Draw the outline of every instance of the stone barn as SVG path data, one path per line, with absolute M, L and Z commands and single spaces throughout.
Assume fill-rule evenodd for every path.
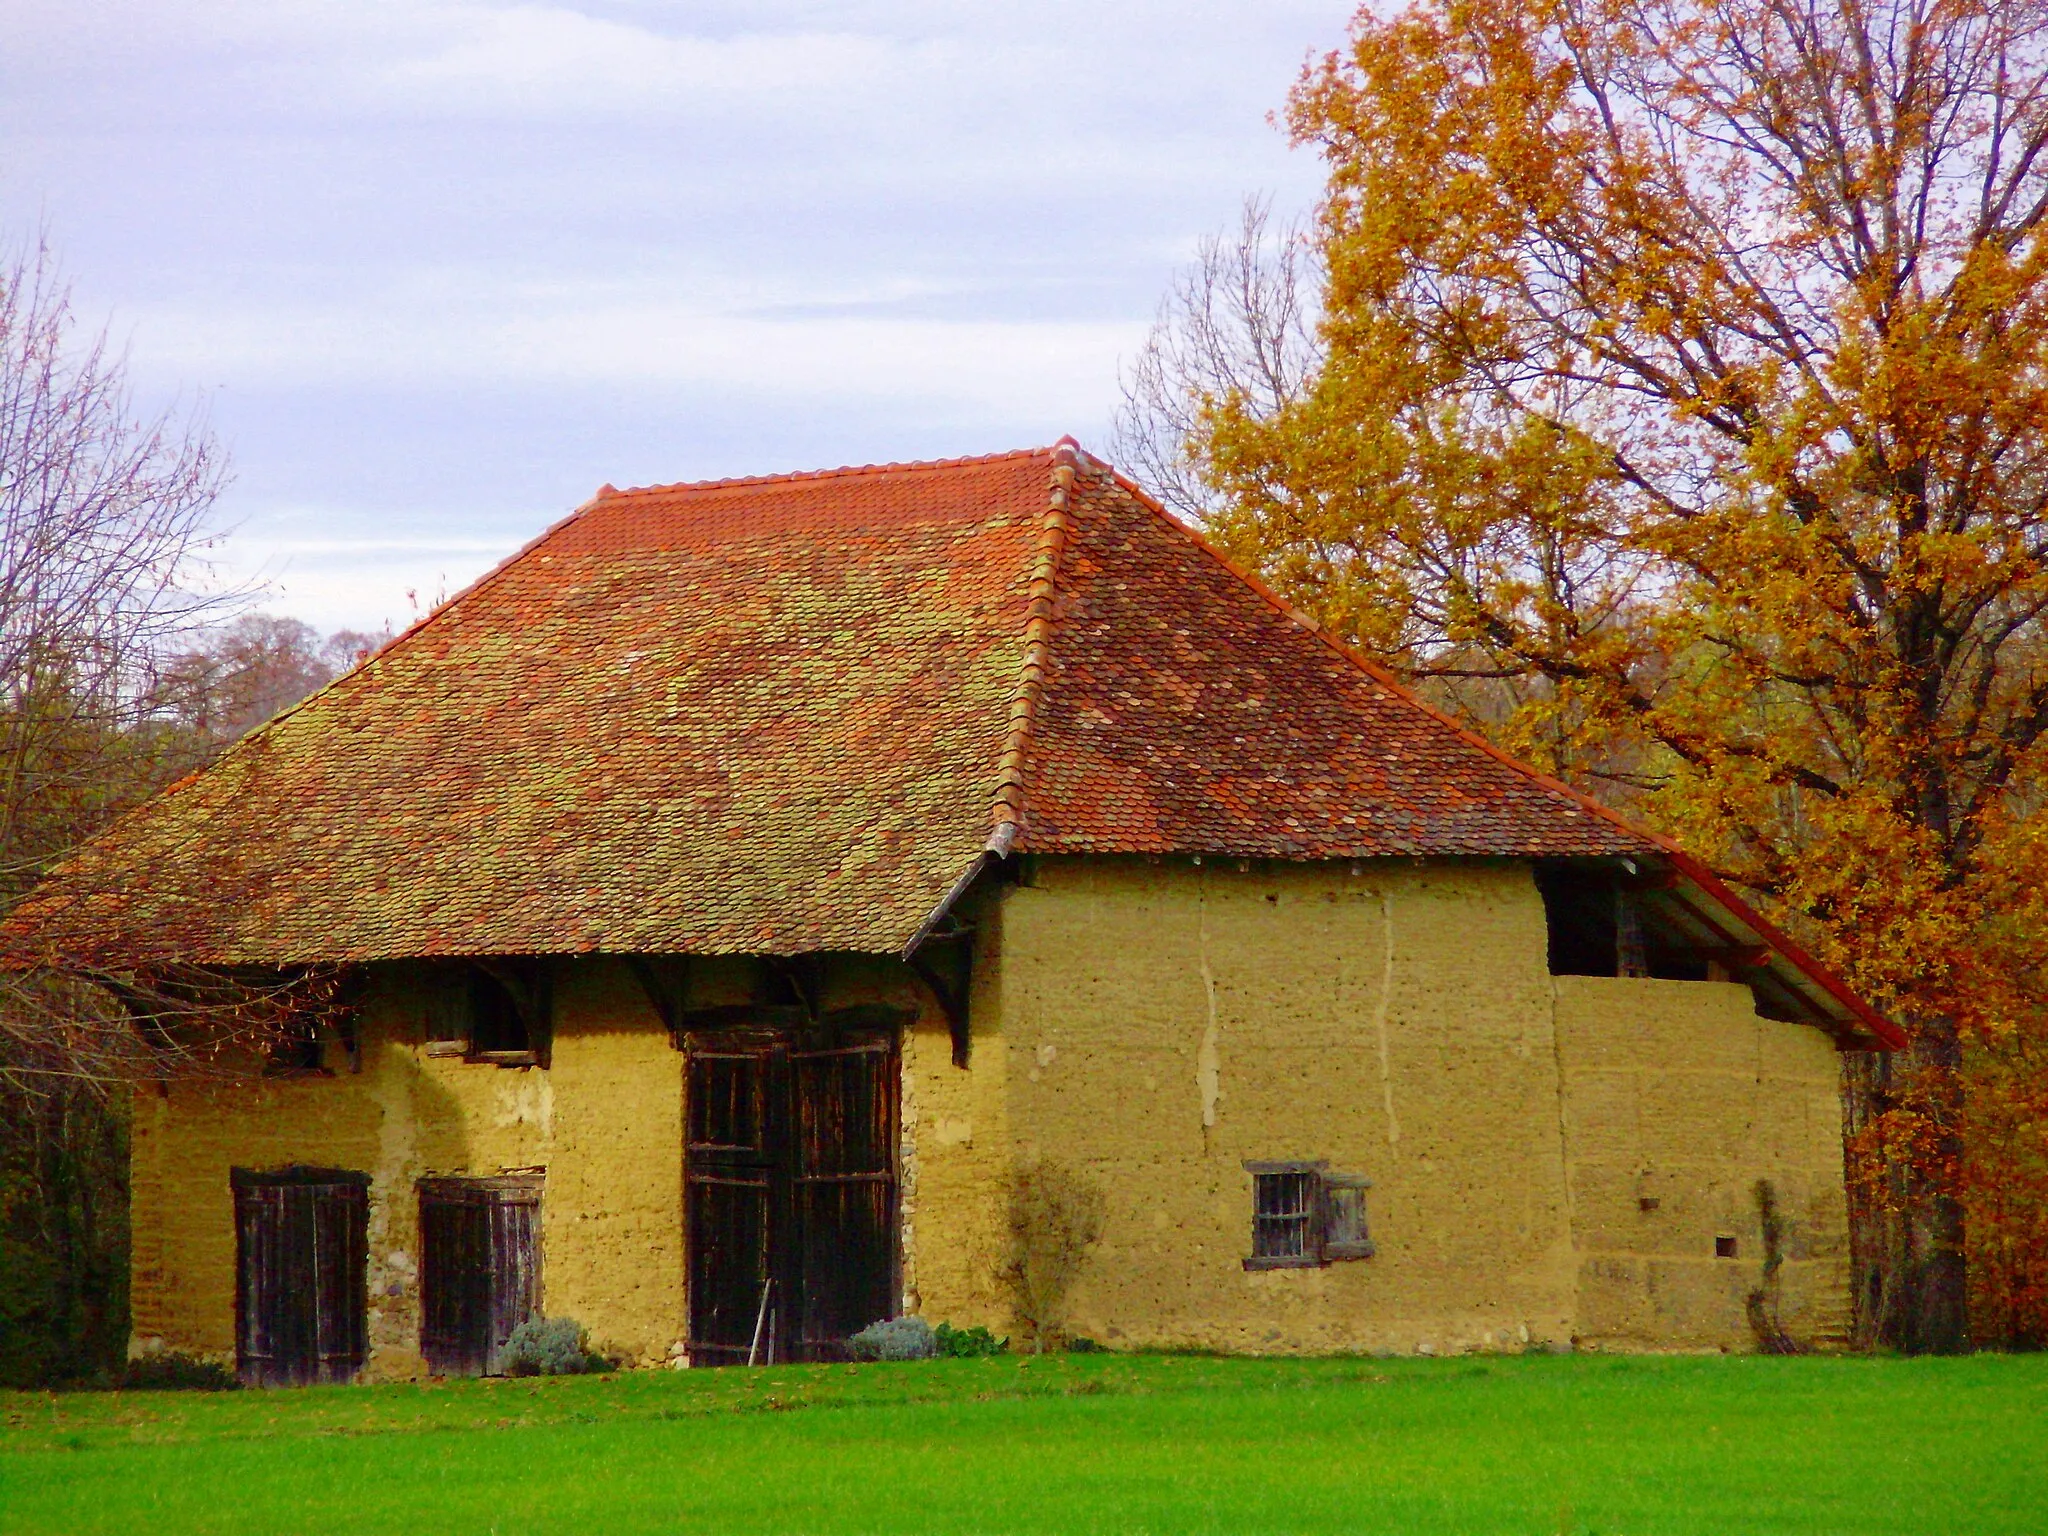
M 1750 1348 L 1753 1292 L 1793 1338 L 1826 1341 L 1847 1321 L 1848 1250 L 1837 1052 L 1893 1045 L 1893 1028 L 1681 851 L 1497 752 L 1328 637 L 1071 441 L 999 457 L 599 492 L 589 503 L 353 670 L 116 825 L 10 920 L 14 954 L 114 970 L 341 976 L 351 1002 L 258 1061 L 137 1091 L 133 1119 L 133 1348 L 203 1352 L 264 1383 L 493 1371 L 508 1330 L 535 1313 L 577 1318 L 602 1350 L 643 1365 L 833 1358 L 862 1325 L 897 1314 L 1106 1344 L 1258 1352 Z

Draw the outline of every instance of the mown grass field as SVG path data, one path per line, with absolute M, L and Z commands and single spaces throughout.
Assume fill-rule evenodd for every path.
M 1945 1360 L 1577 1357 L 1267 1361 L 1190 1357 L 1066 1356 L 229 1394 L 0 1394 L 0 1530 L 7 1533 L 566 1532 L 1290 1532 L 1627 1533 L 2048 1533 L 2048 1356 Z

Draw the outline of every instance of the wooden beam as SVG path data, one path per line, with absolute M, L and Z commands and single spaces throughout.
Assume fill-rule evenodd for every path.
M 1621 876 L 1617 883 L 1622 890 L 1632 893 L 1645 893 L 1669 891 L 1677 887 L 1681 877 L 1676 870 L 1668 868 L 1650 870 L 1631 876 Z
M 1712 964 L 1718 964 L 1732 971 L 1750 971 L 1767 967 L 1771 952 L 1767 945 L 1733 945 L 1700 947 L 1697 951 L 1700 957 Z
M 971 931 L 955 937 L 929 939 L 906 959 L 911 969 L 926 984 L 949 1024 L 953 1064 L 960 1069 L 968 1066 L 971 1043 L 968 1004 L 973 948 Z
M 681 1013 L 683 1032 L 708 1031 L 753 1027 L 760 1028 L 797 1029 L 814 1022 L 811 1013 L 803 1006 L 748 1003 L 688 1009 Z

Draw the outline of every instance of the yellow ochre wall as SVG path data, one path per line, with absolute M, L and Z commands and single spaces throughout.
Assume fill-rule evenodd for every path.
M 1528 867 L 1506 861 L 1290 866 L 1136 860 L 1037 860 L 1025 882 L 978 899 L 971 1067 L 955 1068 L 946 1023 L 924 987 L 893 957 L 832 956 L 822 972 L 825 1007 L 882 1000 L 919 1010 L 904 1039 L 901 1174 L 904 1307 L 932 1320 L 1015 1328 L 1000 1271 L 1013 1170 L 1043 1159 L 1097 1190 L 1107 1221 L 1071 1295 L 1066 1328 L 1118 1347 L 1191 1346 L 1243 1351 L 1507 1349 L 1568 1342 L 1624 1348 L 1750 1347 L 1742 1300 L 1761 1278 L 1755 1181 L 1776 1187 L 1787 1227 L 1780 1316 L 1795 1339 L 1838 1334 L 1846 1309 L 1846 1234 L 1834 1052 L 1817 1031 L 1758 1019 L 1742 986 L 1548 976 L 1543 908 Z M 379 967 L 365 1011 L 359 1073 L 330 1048 L 331 1077 L 175 1087 L 136 1098 L 133 1163 L 134 1343 L 233 1357 L 232 1167 L 336 1166 L 370 1173 L 371 1377 L 417 1374 L 417 1178 L 543 1166 L 544 1307 L 585 1323 L 599 1347 L 643 1365 L 667 1361 L 687 1332 L 683 1205 L 683 1059 L 623 961 L 560 961 L 551 1069 L 506 1069 L 425 1055 L 431 993 L 414 967 Z M 1374 1259 L 1250 1273 L 1251 1160 L 1296 1157 L 1366 1176 Z M 761 996 L 761 963 L 738 957 L 692 962 L 691 998 L 699 1007 Z M 1712 1256 L 1721 1235 L 1737 1239 L 1735 1260 Z
M 1838 1063 L 1830 1040 L 1811 1028 L 1757 1017 L 1747 987 L 1735 984 L 1559 976 L 1556 1013 L 1576 1246 L 1580 1253 L 1578 1332 L 1582 1340 L 1627 1348 L 1739 1344 L 1750 1339 L 1744 1298 L 1760 1284 L 1764 1250 L 1755 1183 L 1770 1180 L 1783 1225 L 1778 1319 L 1795 1340 L 1837 1342 L 1848 1333 L 1849 1262 Z M 1714 1258 L 1716 1237 L 1735 1239 L 1736 1261 Z
M 235 1238 L 229 1170 L 307 1164 L 370 1173 L 369 1333 L 371 1378 L 418 1374 L 418 1178 L 544 1166 L 543 1297 L 548 1312 L 583 1320 L 598 1345 L 638 1361 L 659 1361 L 685 1332 L 682 1236 L 682 1060 L 629 970 L 613 962 L 569 962 L 554 976 L 558 1021 L 550 1070 L 496 1067 L 425 1055 L 427 994 L 411 966 L 381 969 L 365 1004 L 359 1072 L 351 1072 L 338 1046 L 327 1051 L 335 1076 L 179 1086 L 136 1096 L 132 1150 L 133 1348 L 188 1350 L 233 1359 Z
M 1073 1293 L 1067 1327 L 1114 1345 L 1228 1349 L 1444 1351 L 1567 1342 L 1638 1347 L 1749 1347 L 1741 1297 L 1760 1280 L 1753 1183 L 1772 1180 L 1790 1228 L 1783 1320 L 1796 1336 L 1836 1317 L 1846 1283 L 1840 1137 L 1832 1045 L 1815 1030 L 1758 1020 L 1741 986 L 1548 976 L 1543 908 L 1527 865 L 1474 862 L 1296 866 L 1137 860 L 1039 861 L 1028 884 L 1003 891 L 983 914 L 972 1071 L 945 1066 L 941 1039 L 914 1039 L 905 1076 L 918 1108 L 917 1304 L 932 1318 L 1006 1325 L 1004 1296 L 991 1281 L 1008 1160 L 1049 1159 L 1102 1194 L 1106 1228 Z M 1251 1159 L 1297 1158 L 1368 1176 L 1374 1258 L 1315 1269 L 1250 1272 Z M 1644 1179 L 1663 1192 L 1656 1214 L 1638 1209 Z M 1713 1258 L 1721 1234 L 1738 1236 L 1738 1259 Z

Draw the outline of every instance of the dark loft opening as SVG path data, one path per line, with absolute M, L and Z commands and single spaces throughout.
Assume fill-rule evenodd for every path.
M 1549 969 L 1553 975 L 1619 975 L 1619 929 L 1617 921 L 1617 887 L 1613 876 L 1603 871 L 1590 871 L 1568 866 L 1538 866 L 1537 880 L 1544 904 L 1548 937 Z
M 1620 871 L 1559 864 L 1537 866 L 1536 877 L 1545 907 L 1550 972 L 1555 975 L 1629 976 L 1698 981 L 1709 980 L 1708 961 L 1695 944 L 1665 926 Z
M 470 972 L 471 1050 L 478 1054 L 530 1051 L 534 1048 L 524 1012 L 505 982 L 480 966 L 472 966 Z

